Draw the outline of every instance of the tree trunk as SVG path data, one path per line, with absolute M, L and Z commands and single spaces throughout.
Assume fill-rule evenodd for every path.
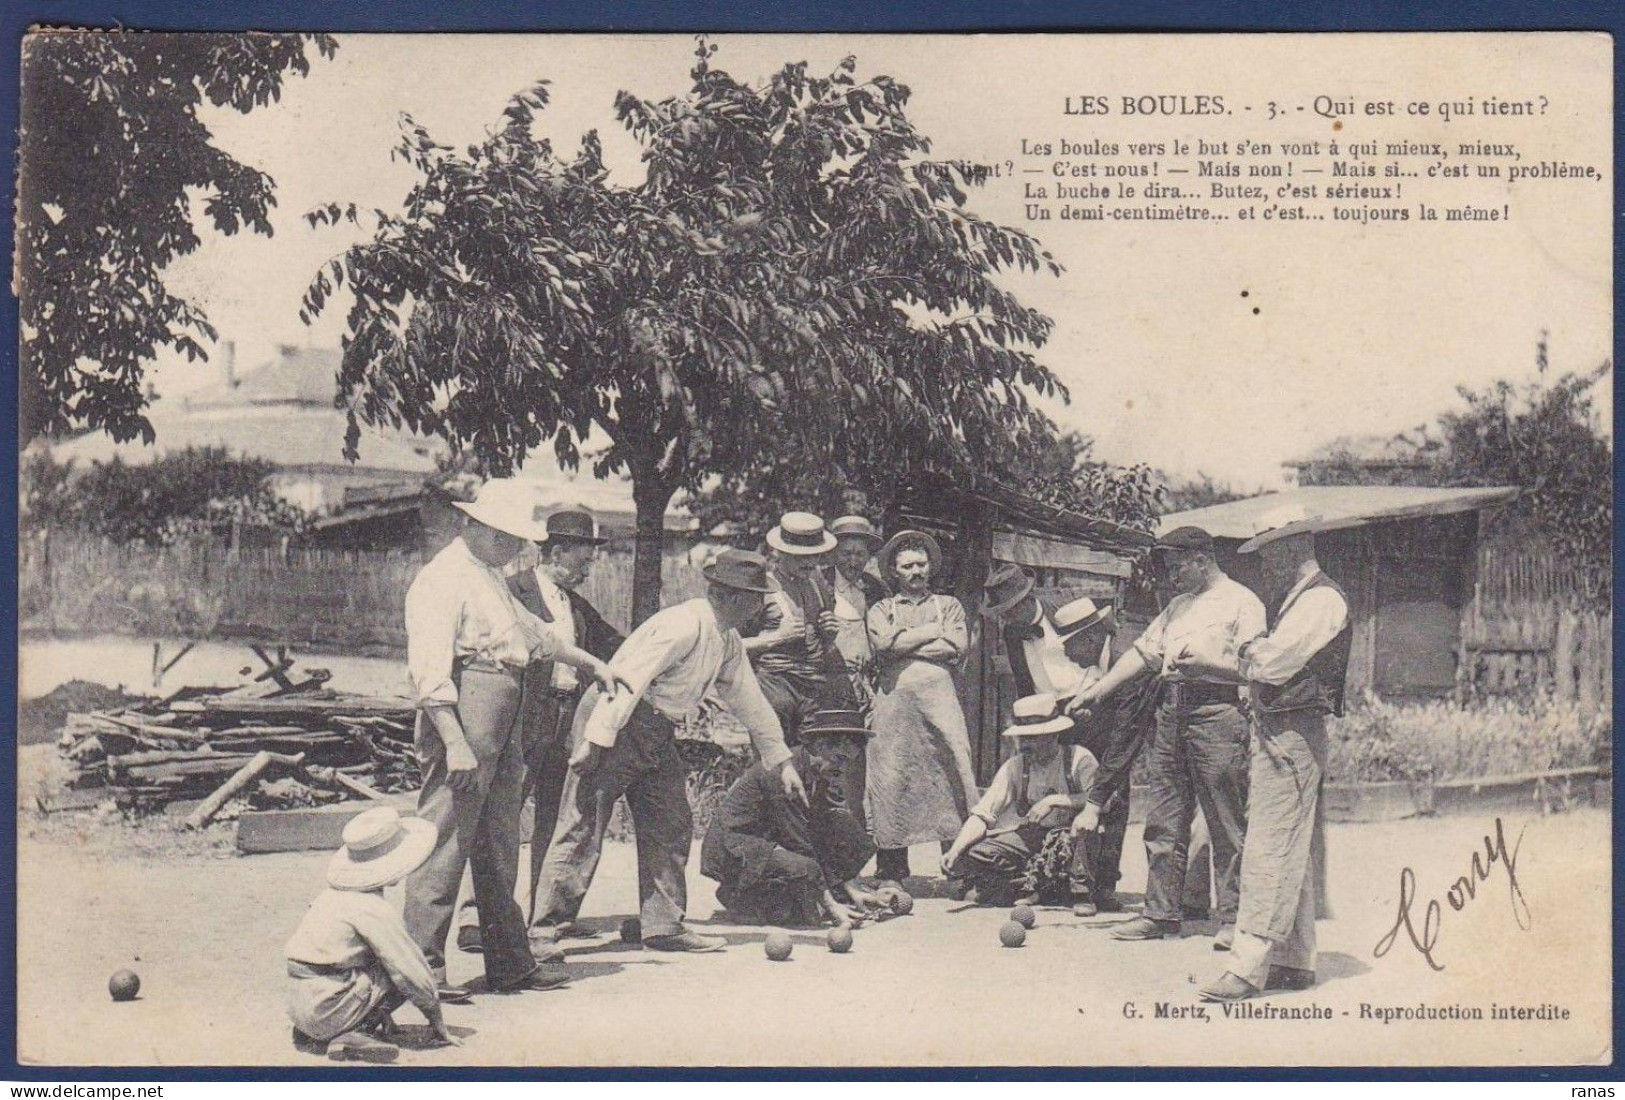
M 664 514 L 675 490 L 661 479 L 656 471 L 633 469 L 633 495 L 636 508 L 636 528 L 634 551 L 632 626 L 634 628 L 660 609 L 661 604 Z

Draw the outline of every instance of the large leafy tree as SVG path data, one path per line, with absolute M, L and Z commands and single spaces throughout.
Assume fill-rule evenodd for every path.
M 271 177 L 217 149 L 199 113 L 206 103 L 246 112 L 278 98 L 285 75 L 309 72 L 308 48 L 331 57 L 337 44 L 326 35 L 268 34 L 206 35 L 51 31 L 31 34 L 24 40 L 18 245 L 22 333 L 20 424 L 22 440 L 79 429 L 105 430 L 120 440 L 153 438 L 142 381 L 146 366 L 160 349 L 171 348 L 193 359 L 207 358 L 203 343 L 216 337 L 202 311 L 166 289 L 161 272 L 170 261 L 199 247 L 193 206 L 220 232 L 231 234 L 245 227 L 269 236 L 268 209 L 275 203 Z
M 489 139 L 462 151 L 445 147 L 408 118 L 398 152 L 421 173 L 400 214 L 376 213 L 376 233 L 317 273 L 306 310 L 321 311 L 341 283 L 352 293 L 340 387 L 356 422 L 404 424 L 474 450 L 492 470 L 511 469 L 548 439 L 568 465 L 595 429 L 608 443 L 592 456 L 597 473 L 629 472 L 638 513 L 634 614 L 641 619 L 658 607 L 660 521 L 674 494 L 751 462 L 766 447 L 903 474 L 918 464 L 970 474 L 1052 437 L 1052 427 L 1031 399 L 1061 388 L 1034 356 L 1052 324 L 994 282 L 999 269 L 1060 270 L 1030 236 L 988 222 L 967 209 L 967 191 L 990 178 L 986 167 L 929 160 L 930 145 L 906 117 L 909 89 L 882 75 L 859 83 L 853 58 L 822 78 L 793 63 L 754 87 L 713 66 L 715 47 L 701 40 L 686 93 L 655 102 L 619 93 L 615 114 L 643 148 L 644 180 L 625 184 L 610 179 L 594 132 L 568 162 L 534 131 L 548 93 L 545 81 L 517 95 Z M 361 214 L 334 206 L 312 213 L 315 223 Z
M 1034 239 L 968 212 L 967 190 L 991 177 L 986 167 L 930 161 L 928 140 L 907 119 L 908 89 L 885 76 L 856 81 L 853 57 L 825 77 L 791 64 L 755 87 L 713 66 L 714 46 L 701 41 L 687 93 L 654 102 L 621 92 L 615 114 L 643 147 L 643 182 L 617 185 L 604 165 L 596 132 L 565 162 L 536 131 L 536 116 L 549 99 L 545 81 L 514 97 L 497 132 L 463 152 L 441 145 L 408 118 L 398 152 L 421 174 L 399 215 L 375 211 L 376 233 L 319 271 L 306 310 L 321 310 L 341 283 L 353 294 L 339 385 L 358 422 L 396 422 L 476 451 L 490 471 L 509 470 L 548 439 L 568 466 L 595 430 L 609 443 L 593 455 L 596 473 L 629 472 L 637 509 L 634 615 L 642 618 L 659 606 L 661 519 L 674 494 L 750 461 L 766 447 L 841 458 L 869 469 L 929 462 L 941 470 L 979 470 L 994 456 L 1050 438 L 1050 424 L 1029 399 L 1060 388 L 1032 354 L 1050 333 L 1050 322 L 993 282 L 1000 268 L 1060 271 Z M 317 223 L 360 213 L 332 206 L 311 214 Z

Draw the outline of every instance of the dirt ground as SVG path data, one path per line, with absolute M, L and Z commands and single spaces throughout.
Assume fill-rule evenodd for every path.
M 574 984 L 555 992 L 481 997 L 447 1014 L 465 1044 L 460 1049 L 424 1049 L 426 1029 L 410 1007 L 397 1014 L 409 1031 L 405 1066 L 853 1065 L 1556 1064 L 1607 1060 L 1610 1030 L 1610 815 L 1590 809 L 1549 817 L 1508 815 L 1504 824 L 1529 927 L 1520 929 L 1505 867 L 1497 861 L 1458 912 L 1446 892 L 1496 832 L 1493 815 L 1332 827 L 1329 840 L 1334 918 L 1320 923 L 1320 986 L 1255 1004 L 1327 1010 L 1329 1020 L 1193 1016 L 1197 986 L 1220 970 L 1226 957 L 1211 950 L 1213 924 L 1192 924 L 1178 941 L 1125 944 L 1107 938 L 1117 915 L 1079 921 L 1063 910 L 1045 910 L 1021 949 L 1001 948 L 996 933 L 1008 914 L 923 895 L 912 916 L 861 929 L 849 955 L 827 952 L 821 934 L 797 932 L 791 961 L 768 962 L 759 943 L 770 930 L 718 924 L 711 884 L 690 867 L 690 913 L 695 929 L 727 937 L 727 952 L 676 958 L 621 944 L 614 932 L 636 905 L 633 847 L 611 845 L 583 915 L 608 935 L 569 947 Z M 87 818 L 44 826 L 30 809 L 19 821 L 18 969 L 20 1059 L 28 1063 L 90 1065 L 327 1065 L 292 1048 L 284 1008 L 283 943 L 320 885 L 327 853 L 223 858 L 217 841 L 167 849 L 92 840 Z M 1403 931 L 1383 958 L 1373 950 L 1395 924 L 1401 874 L 1414 870 L 1418 934 L 1429 898 L 1441 907 L 1430 966 Z M 1486 1020 L 1382 1021 L 1375 1009 L 1451 1009 L 1480 1008 Z M 1490 1005 L 1557 1005 L 1567 1021 L 1490 1021 Z M 122 966 L 136 969 L 144 982 L 139 1000 L 116 1005 L 105 992 L 108 976 Z M 1146 874 L 1137 829 L 1130 834 L 1122 890 L 1136 902 Z M 453 952 L 453 979 L 475 979 L 479 957 Z M 915 850 L 915 869 L 930 867 L 931 852 Z

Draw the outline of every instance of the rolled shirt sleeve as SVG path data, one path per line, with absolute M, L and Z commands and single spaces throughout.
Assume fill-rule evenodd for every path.
M 754 672 L 744 654 L 743 645 L 735 634 L 727 639 L 727 651 L 715 683 L 717 694 L 746 728 L 763 766 L 769 769 L 775 769 L 791 757 L 791 753 L 785 742 L 779 718 L 762 692 Z
M 964 605 L 956 598 L 949 596 L 940 596 L 941 606 L 941 638 L 954 646 L 957 655 L 963 655 L 968 648 L 969 642 L 968 624 Z
M 1154 670 L 1160 670 L 1163 663 L 1167 631 L 1172 612 L 1178 604 L 1177 600 L 1169 602 L 1149 624 L 1135 642 L 1133 647 L 1138 650 L 1148 667 Z
M 1240 672 L 1250 681 L 1276 686 L 1284 684 L 1299 672 L 1311 658 L 1333 640 L 1347 626 L 1348 610 L 1346 600 L 1334 589 L 1322 586 L 1307 591 L 1295 601 L 1273 631 L 1255 639 L 1242 650 Z
M 993 780 L 980 799 L 970 810 L 971 816 L 979 817 L 991 828 L 995 825 L 1001 816 L 1011 805 L 1013 794 L 1013 783 L 1012 774 L 1020 758 L 1013 757 L 1000 766 Z
M 421 575 L 408 591 L 405 606 L 405 622 L 408 638 L 408 670 L 420 708 L 445 705 L 454 707 L 460 698 L 453 677 L 457 640 L 462 610 L 462 601 L 438 590 L 431 579 Z

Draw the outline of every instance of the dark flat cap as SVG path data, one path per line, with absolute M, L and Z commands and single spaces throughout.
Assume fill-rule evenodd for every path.
M 1159 538 L 1156 544 L 1156 550 L 1203 551 L 1211 552 L 1214 547 L 1213 535 L 1196 526 L 1182 526 Z

